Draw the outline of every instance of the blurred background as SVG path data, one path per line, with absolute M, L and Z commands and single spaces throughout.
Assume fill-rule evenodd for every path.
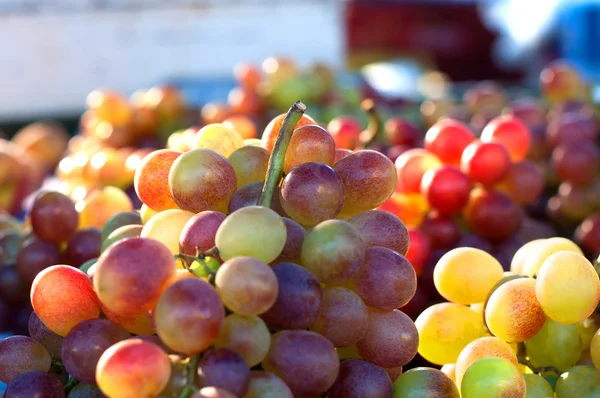
M 586 79 L 598 78 L 600 58 L 596 49 L 600 36 L 600 5 L 598 1 L 558 0 L 277 0 L 0 0 L 0 128 L 9 136 L 29 121 L 41 118 L 58 118 L 67 122 L 75 120 L 84 112 L 86 95 L 96 88 L 109 88 L 128 96 L 138 89 L 164 83 L 174 84 L 183 90 L 187 101 L 199 107 L 211 101 L 226 100 L 228 92 L 236 85 L 231 71 L 241 61 L 259 65 L 270 56 L 288 57 L 301 67 L 321 62 L 338 72 L 348 72 L 345 83 L 366 85 L 384 97 L 397 99 L 418 96 L 417 77 L 425 70 L 438 70 L 454 82 L 490 79 L 535 86 L 541 69 L 550 60 L 561 57 L 573 64 Z

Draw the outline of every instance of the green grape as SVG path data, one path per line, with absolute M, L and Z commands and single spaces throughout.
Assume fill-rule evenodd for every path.
M 526 398 L 551 398 L 554 396 L 554 392 L 550 384 L 542 377 L 538 375 L 534 374 L 524 374 L 525 381 L 526 385 Z
M 499 398 L 503 397 L 526 398 L 526 386 L 525 379 L 516 366 L 506 359 L 497 357 L 487 357 L 474 362 L 466 371 L 462 380 L 461 387 L 461 394 L 462 398 Z
M 225 261 L 238 256 L 251 256 L 268 264 L 277 258 L 285 246 L 287 235 L 286 227 L 282 218 L 272 210 L 261 206 L 248 206 L 240 209 L 230 214 L 218 228 L 215 238 L 215 246 L 219 249 L 220 257 Z
M 200 261 L 195 261 L 191 264 L 190 269 L 194 275 L 204 279 L 207 279 L 209 275 L 206 268 L 214 273 L 219 269 L 220 263 L 216 258 L 210 257 L 204 257 L 204 265 L 199 262 Z
M 451 398 L 460 398 L 459 392 L 454 382 L 444 373 L 436 369 L 424 367 L 418 367 L 410 370 L 402 374 L 394 383 L 394 398 L 426 398 L 430 397 Z
M 582 344 L 579 329 L 576 324 L 566 325 L 560 324 L 549 319 L 547 321 L 538 333 L 525 342 L 526 352 L 527 355 L 535 366 L 552 366 L 562 371 L 574 365 L 580 357 L 582 350 Z
M 557 398 L 596 398 L 600 397 L 600 371 L 590 366 L 574 366 L 560 376 L 557 382 L 555 391 Z

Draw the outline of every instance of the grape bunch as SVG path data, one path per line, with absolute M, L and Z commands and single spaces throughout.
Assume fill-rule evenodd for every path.
M 522 246 L 512 259 L 510 271 L 506 272 L 494 257 L 482 250 L 468 247 L 455 248 L 444 255 L 436 264 L 433 277 L 437 291 L 448 301 L 430 306 L 418 316 L 415 323 L 419 332 L 419 354 L 432 363 L 441 366 L 442 375 L 432 370 L 420 370 L 430 374 L 428 388 L 452 382 L 456 389 L 451 396 L 464 398 L 521 397 L 592 398 L 600 395 L 600 281 L 598 272 L 574 242 L 564 238 L 536 239 Z M 395 386 L 407 391 L 415 384 L 408 371 L 397 380 Z
M 329 133 L 304 114 L 305 106 L 297 102 L 288 113 L 275 118 L 267 127 L 260 146 L 244 141 L 238 133 L 224 124 L 211 124 L 199 130 L 186 150 L 160 149 L 145 155 L 135 172 L 134 187 L 143 204 L 141 212 L 121 211 L 108 217 L 99 231 L 97 251 L 92 258 L 80 256 L 76 262 L 65 262 L 59 255 L 51 266 L 29 267 L 32 281 L 30 295 L 32 308 L 27 335 L 12 336 L 0 341 L 0 381 L 7 383 L 5 398 L 41 395 L 45 397 L 250 397 L 393 397 L 393 384 L 417 353 L 420 342 L 416 325 L 401 309 L 414 297 L 417 282 L 415 270 L 406 257 L 410 238 L 404 223 L 392 213 L 373 209 L 385 202 L 394 191 L 397 177 L 393 162 L 382 154 L 368 150 L 349 152 L 336 159 L 336 144 Z M 81 216 L 67 197 L 50 191 L 37 197 L 30 215 L 33 238 L 50 240 L 53 248 L 76 235 Z

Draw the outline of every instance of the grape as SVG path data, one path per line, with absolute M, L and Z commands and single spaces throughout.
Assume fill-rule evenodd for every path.
M 103 353 L 98 362 L 96 370 L 96 382 L 103 393 L 109 396 L 156 396 L 165 388 L 170 378 L 171 368 L 169 358 L 165 352 L 154 344 L 138 339 L 128 339 L 114 344 Z
M 223 103 L 217 102 L 209 102 L 202 107 L 201 111 L 202 121 L 206 124 L 217 123 L 221 123 L 229 116 L 230 112 L 228 105 Z
M 118 188 L 113 186 L 104 186 L 106 187 L 98 188 L 91 192 L 84 200 L 77 203 L 77 209 L 79 212 L 79 228 L 86 228 L 93 227 L 101 229 L 111 217 L 117 213 L 131 211 L 133 210 L 133 205 L 130 199 L 125 192 Z
M 423 176 L 421 183 L 421 192 L 431 206 L 443 214 L 454 214 L 460 212 L 467 204 L 469 200 L 469 193 L 471 192 L 472 184 L 468 177 L 455 166 L 446 165 L 439 168 L 427 171 Z
M 0 231 L 0 250 L 2 253 L 0 256 L 0 263 L 3 264 L 14 263 L 19 253 L 19 249 L 22 236 L 20 232 L 11 230 Z
M 280 376 L 295 396 L 308 396 L 321 394 L 332 386 L 338 374 L 339 366 L 338 358 L 334 346 L 324 337 L 314 332 L 299 330 L 292 331 L 282 331 L 273 335 L 270 349 L 268 355 L 262 363 L 265 370 Z
M 346 221 L 355 226 L 363 238 L 366 248 L 377 246 L 387 248 L 393 250 L 402 255 L 406 255 L 410 244 L 410 238 L 408 230 L 400 218 L 388 212 L 377 210 L 370 210 L 359 214 Z
M 244 88 L 252 90 L 256 89 L 260 82 L 262 77 L 260 70 L 256 67 L 250 64 L 245 63 L 241 63 L 236 65 L 233 71 L 234 76 L 237 82 Z
M 101 249 L 101 231 L 97 228 L 84 228 L 75 232 L 69 239 L 65 253 L 65 261 L 72 266 L 79 267 L 85 262 L 91 259 L 96 258 L 100 255 Z
M 195 214 L 191 212 L 177 209 L 171 209 L 162 211 L 155 215 L 144 225 L 140 236 L 143 238 L 150 238 L 158 241 L 162 243 L 169 249 L 170 253 L 174 255 L 179 253 L 180 249 L 180 235 L 186 224 Z
M 140 216 L 142 221 L 142 225 L 146 224 L 149 219 L 153 216 L 157 214 L 158 212 L 153 210 L 143 203 L 140 209 Z
M 102 311 L 107 319 L 123 327 L 124 329 L 133 334 L 151 334 L 155 332 L 148 313 L 143 313 L 136 315 L 121 315 L 113 312 L 104 306 L 102 306 Z
M 560 324 L 548 319 L 542 328 L 533 336 L 525 342 L 526 354 L 535 366 L 552 366 L 562 371 L 564 371 L 575 364 L 580 358 L 582 350 L 582 344 L 578 328 L 575 324 L 567 325 Z
M 487 302 L 485 309 L 485 321 L 490 331 L 496 336 L 507 342 L 513 343 L 525 341 L 534 336 L 543 326 L 546 319 L 546 315 L 542 309 L 535 296 L 536 283 L 535 280 L 524 278 L 518 278 L 504 283 L 493 292 Z
M 493 242 L 503 241 L 513 235 L 521 228 L 523 216 L 521 210 L 513 203 L 509 197 L 498 191 L 478 189 L 474 189 L 470 194 L 469 201 L 464 211 L 464 217 L 467 225 L 471 231 Z
M 497 357 L 507 359 L 516 366 L 518 366 L 518 362 L 517 357 L 511 346 L 497 337 L 482 337 L 471 342 L 462 350 L 456 362 L 455 373 L 455 377 L 457 386 L 460 386 L 464 375 L 468 368 L 475 362 L 480 359 L 488 357 Z
M 387 139 L 391 146 L 403 145 L 409 147 L 415 147 L 418 143 L 420 136 L 419 129 L 412 123 L 402 118 L 396 117 L 392 117 L 387 120 L 384 125 L 384 131 Z
M 272 120 L 266 127 L 263 133 L 262 138 L 262 145 L 271 153 L 274 147 L 285 117 L 285 114 L 280 114 Z M 313 125 L 317 124 L 309 115 L 303 114 L 297 124 L 294 131 L 305 125 Z
M 457 248 L 464 247 L 468 247 L 478 249 L 487 252 L 492 252 L 492 246 L 490 242 L 479 236 L 475 234 L 468 234 L 462 236 L 460 240 L 456 245 Z
M 78 225 L 78 215 L 73 202 L 68 196 L 58 192 L 42 192 L 35 197 L 30 213 L 30 219 L 33 230 L 38 237 L 49 242 L 57 244 L 65 242 L 75 231 Z
M 502 180 L 498 186 L 499 190 L 507 194 L 516 204 L 523 205 L 531 204 L 537 200 L 543 192 L 544 186 L 544 176 L 540 168 L 535 163 L 525 160 L 518 163 L 513 163 L 506 177 Z
M 0 298 L 5 300 L 9 304 L 16 304 L 21 303 L 27 300 L 28 285 L 20 276 L 17 270 L 17 267 L 13 265 L 4 265 L 0 267 Z
M 408 150 L 398 157 L 395 162 L 395 166 L 397 170 L 398 178 L 398 186 L 401 186 L 406 192 L 421 193 L 421 183 L 423 176 L 427 171 L 439 168 L 443 164 L 433 153 L 421 148 L 415 148 Z
M 327 124 L 327 129 L 331 134 L 334 139 L 336 147 L 341 149 L 354 150 L 358 144 L 362 128 L 361 124 L 354 116 L 341 116 L 333 119 Z
M 33 282 L 30 295 L 33 308 L 40 319 L 52 332 L 64 337 L 76 325 L 81 321 L 98 318 L 100 311 L 100 305 L 91 281 L 81 270 L 65 265 L 57 265 L 47 268 L 39 273 Z
M 506 148 L 512 162 L 518 162 L 523 160 L 527 157 L 531 143 L 531 134 L 523 121 L 518 118 L 511 115 L 504 115 L 492 119 L 486 126 L 482 132 L 481 139 L 484 143 L 496 143 L 501 145 Z
M 254 90 L 247 90 L 241 87 L 234 87 L 229 93 L 228 98 L 228 102 L 231 108 L 231 110 L 234 114 L 249 115 L 255 115 L 259 114 L 263 111 L 261 99 Z
M 335 157 L 334 164 L 338 162 L 340 160 L 353 153 L 354 152 L 348 149 L 338 148 L 336 148 L 335 153 Z
M 234 169 L 224 156 L 210 149 L 203 148 L 189 151 L 177 158 L 171 167 L 168 180 L 171 194 L 176 204 L 182 209 L 196 213 L 207 210 L 214 210 L 225 213 L 231 199 L 237 188 L 237 180 Z
M 229 214 L 244 207 L 247 207 L 257 205 L 260 195 L 261 195 L 264 184 L 263 182 L 258 182 L 254 183 L 251 183 L 244 186 L 237 190 L 231 199 L 229 206 Z M 273 196 L 270 208 L 274 210 L 278 214 L 282 216 L 285 215 L 280 202 L 279 187 L 277 187 Z
M 212 249 L 215 245 L 215 236 L 218 229 L 221 224 L 226 217 L 224 214 L 214 211 L 206 211 L 196 214 L 187 221 L 182 230 L 180 236 L 179 241 L 180 253 L 195 256 L 198 251 L 203 252 Z
M 491 254 L 496 258 L 503 268 L 506 271 L 510 270 L 510 266 L 512 259 L 517 251 L 523 244 L 527 239 L 517 235 L 497 243 L 492 247 Z
M 256 139 L 256 127 L 252 119 L 246 116 L 242 115 L 234 115 L 229 117 L 222 122 L 223 125 L 237 132 L 244 140 L 251 139 Z
M 537 299 L 548 317 L 559 323 L 568 324 L 580 322 L 587 318 L 594 312 L 600 301 L 600 280 L 596 271 L 593 266 L 582 254 L 566 251 L 558 251 L 545 259 L 539 271 L 535 289 Z
M 424 221 L 420 224 L 420 230 L 424 232 L 428 237 L 432 248 L 437 249 L 445 249 L 457 245 L 461 238 L 461 230 L 459 225 L 454 219 L 447 215 L 442 214 L 436 210 L 431 210 L 428 214 Z
M 434 270 L 434 279 L 435 287 L 443 297 L 450 301 L 462 304 L 471 304 L 483 302 L 492 288 L 503 277 L 503 269 L 499 262 L 491 255 L 479 249 L 460 247 L 450 251 L 439 260 Z
M 440 369 L 443 373 L 447 375 L 455 384 L 456 382 L 456 364 L 444 364 Z
M 220 256 L 225 261 L 237 256 L 251 256 L 268 264 L 280 255 L 286 243 L 286 229 L 285 224 L 280 216 L 272 210 L 258 206 L 249 206 L 237 210 L 229 215 L 218 228 L 215 238 L 216 246 L 219 250 Z
M 250 183 L 257 182 L 263 182 L 265 179 L 270 154 L 267 150 L 261 147 L 253 146 L 244 146 L 234 151 L 228 158 L 235 172 L 237 181 L 237 188 L 239 188 Z
M 596 253 L 600 252 L 600 214 L 593 214 L 582 221 L 582 222 L 577 228 L 575 232 L 575 241 L 589 253 Z
M 189 268 L 193 273 L 189 273 L 186 269 L 178 269 L 177 271 L 178 275 L 181 271 L 181 275 L 184 275 L 183 271 L 185 271 L 190 275 L 199 277 L 208 280 L 209 276 L 209 273 L 216 273 L 221 264 L 220 261 L 212 257 L 204 257 L 204 264 L 202 264 L 198 261 L 194 261 Z M 177 280 L 181 279 L 181 277 L 178 277 Z
M 73 377 L 79 381 L 90 384 L 95 383 L 95 372 L 98 361 L 103 352 L 114 344 L 122 340 L 129 339 L 130 335 L 127 331 L 120 326 L 106 319 L 94 319 L 96 320 L 84 321 L 72 328 L 65 338 L 62 347 L 62 357 L 63 363 L 66 369 Z
M 305 239 L 306 231 L 302 226 L 293 220 L 283 217 L 283 220 L 286 227 L 286 242 L 282 251 L 278 257 L 274 261 L 275 263 L 280 262 L 290 262 L 299 263 L 300 261 L 302 245 Z
M 12 380 L 8 385 L 4 395 L 5 398 L 35 397 L 52 398 L 64 398 L 65 396 L 62 384 L 56 377 L 48 373 L 41 371 L 30 371 L 19 376 Z
M 557 103 L 578 99 L 585 95 L 585 85 L 577 71 L 563 60 L 555 60 L 545 67 L 540 74 L 540 84 L 545 97 L 552 102 Z
M 512 362 L 504 358 L 498 357 L 487 357 L 476 361 L 467 369 L 462 380 L 461 387 L 461 394 L 462 398 L 480 398 L 505 397 L 525 397 L 526 391 L 526 387 L 525 380 L 523 376 Z
M 335 142 L 332 136 L 324 129 L 317 125 L 306 125 L 298 128 L 294 131 L 290 141 L 285 155 L 284 168 L 284 172 L 288 173 L 295 167 L 305 163 L 314 162 L 332 166 L 335 160 Z
M 214 344 L 216 348 L 228 348 L 238 353 L 246 362 L 251 367 L 258 365 L 266 356 L 270 347 L 271 339 L 268 328 L 265 323 L 261 318 L 254 316 L 246 316 L 233 313 L 227 316 L 224 321 L 220 334 Z
M 339 220 L 329 220 L 321 223 L 308 232 L 302 245 L 301 260 L 302 265 L 314 274 L 321 283 L 340 282 L 352 278 L 357 272 L 365 256 L 364 241 L 356 228 L 347 222 Z
M 293 398 L 293 395 L 289 387 L 277 376 L 272 373 L 261 371 L 251 371 L 251 377 L 247 392 L 244 398 Z
M 339 216 L 343 218 L 348 218 L 361 212 L 375 208 L 385 202 L 393 194 L 397 180 L 397 174 L 393 163 L 384 155 L 378 152 L 367 150 L 362 150 L 349 155 L 336 163 L 333 168 L 343 182 L 345 195 L 344 205 Z
M 364 335 L 356 344 L 357 350 L 361 358 L 380 366 L 388 368 L 391 367 L 403 366 L 410 362 L 416 355 L 419 344 L 419 336 L 414 322 L 406 315 L 402 312 L 398 310 L 383 312 L 378 312 L 374 310 L 369 310 L 368 324 L 367 329 Z
M 409 229 L 410 245 L 406 254 L 406 257 L 412 265 L 415 270 L 417 276 L 421 275 L 431 252 L 431 245 L 428 236 L 420 230 L 414 229 Z
M 571 142 L 560 145 L 553 150 L 552 155 L 552 164 L 558 177 L 562 180 L 570 182 L 577 185 L 585 185 L 591 182 L 597 174 L 600 167 L 600 152 L 595 145 L 585 142 Z
M 452 165 L 459 165 L 463 151 L 469 144 L 475 140 L 474 136 L 467 126 L 456 120 L 450 119 L 442 119 L 433 125 L 427 132 L 425 136 L 425 149 L 429 151 L 435 155 L 444 163 Z
M 225 157 L 229 156 L 236 150 L 243 147 L 243 138 L 236 132 L 230 128 L 222 124 L 217 123 L 209 124 L 200 129 L 192 141 L 192 148 L 210 149 L 220 154 Z
M 314 226 L 326 220 L 335 218 L 342 209 L 344 202 L 344 185 L 341 179 L 331 167 L 321 163 L 304 163 L 293 168 L 286 176 L 281 186 L 280 201 L 285 213 L 294 220 L 305 226 Z
M 232 311 L 242 315 L 258 315 L 263 313 L 270 309 L 276 301 L 279 289 L 277 276 L 271 268 L 265 263 L 260 260 L 246 256 L 238 256 L 230 259 L 223 263 L 216 273 L 215 281 L 215 285 L 224 305 Z
M 79 383 L 69 392 L 68 398 L 105 398 L 104 394 L 100 390 L 96 385 L 89 384 Z
M 337 347 L 343 347 L 350 346 L 356 343 L 364 336 L 367 329 L 369 313 L 368 309 L 359 296 L 349 289 L 342 287 L 326 287 L 323 291 L 321 303 L 317 317 L 310 326 L 310 330 L 318 333 L 322 335 L 332 342 Z
M 120 228 L 125 226 L 136 225 L 142 225 L 141 216 L 138 211 L 130 211 L 128 212 L 124 212 L 118 213 L 111 217 L 106 223 L 103 227 L 101 233 L 101 237 L 102 241 L 105 241 L 111 233 Z
M 182 360 L 178 357 L 174 355 L 170 355 L 169 358 L 171 362 L 171 371 L 169 380 L 166 387 L 160 392 L 160 397 L 168 397 L 177 398 L 182 393 L 186 386 L 188 377 L 186 366 L 186 361 Z
M 205 353 L 199 363 L 198 368 L 198 378 L 196 382 L 199 386 L 206 387 L 214 387 L 221 388 L 230 392 L 236 396 L 244 396 L 248 388 L 250 377 L 250 369 L 242 357 L 234 351 L 226 348 L 220 348 L 222 349 L 212 350 Z
M 366 398 L 391 398 L 393 393 L 392 384 L 386 372 L 380 367 L 365 361 L 355 359 L 344 361 L 340 364 L 339 372 L 336 380 L 326 395 L 331 398 L 343 398 L 347 397 Z
M 46 348 L 53 359 L 60 360 L 63 341 L 63 337 L 60 336 L 53 332 L 44 325 L 35 312 L 31 312 L 28 324 L 28 331 L 30 336 L 41 344 Z
M 321 304 L 322 294 L 322 289 L 320 284 L 314 275 L 304 268 L 292 263 L 279 263 L 271 267 L 276 277 L 278 289 L 277 297 L 274 303 L 266 312 L 262 313 L 261 317 L 270 327 L 278 329 L 306 329 L 316 318 Z M 235 275 L 239 275 L 238 271 Z
M 547 239 L 533 245 L 532 243 L 531 249 L 526 251 L 526 256 L 524 252 L 524 257 L 522 268 L 520 273 L 527 276 L 532 276 L 537 275 L 543 263 L 550 255 L 559 251 L 568 251 L 580 254 L 583 254 L 580 248 L 574 243 L 568 239 L 560 237 L 556 237 Z
M 409 261 L 403 256 L 390 249 L 379 247 L 370 247 L 365 252 L 365 258 L 358 272 L 353 279 L 356 291 L 368 307 L 380 310 L 391 310 L 402 307 L 408 303 L 415 293 L 417 284 L 417 279 L 413 268 Z
M 550 120 L 546 133 L 546 137 L 552 147 L 564 144 L 579 142 L 586 142 L 590 144 L 594 143 L 598 134 L 595 120 L 589 116 L 580 114 L 576 112 L 570 112 L 558 116 Z
M 16 259 L 16 269 L 23 281 L 28 284 L 32 282 L 39 272 L 51 266 L 61 262 L 61 251 L 54 245 L 45 241 L 34 238 L 25 242 L 18 252 Z
M 460 395 L 456 386 L 449 377 L 439 370 L 427 367 L 418 367 L 405 372 L 395 381 L 393 386 L 394 390 L 394 398 L 415 397 L 430 397 L 459 398 Z
M 157 333 L 167 346 L 178 352 L 190 355 L 200 353 L 214 343 L 218 336 L 223 325 L 224 313 L 223 305 L 215 289 L 206 281 L 196 278 L 186 278 L 171 285 L 164 291 L 159 300 L 154 311 L 154 317 Z
M 117 229 L 110 234 L 107 239 L 103 241 L 101 250 L 102 252 L 115 243 L 124 239 L 132 237 L 140 237 L 143 229 L 143 225 L 127 225 Z M 98 261 L 95 259 L 94 264 Z M 82 266 L 78 267 L 83 270 Z
M 204 387 L 189 397 L 192 398 L 236 398 L 236 396 L 223 389 L 211 387 Z
M 590 342 L 590 355 L 593 363 L 596 368 L 596 369 L 600 370 L 600 328 L 594 335 L 591 341 Z
M 509 173 L 511 165 L 511 160 L 508 152 L 505 147 L 497 143 L 489 142 L 474 141 L 466 147 L 462 155 L 461 162 L 461 170 L 475 182 L 482 184 L 484 186 L 492 186 L 503 180 Z
M 49 352 L 42 344 L 30 337 L 24 336 L 10 336 L 0 341 L 0 382 L 8 383 L 16 377 L 31 371 L 41 371 L 46 372 L 50 369 L 51 359 Z
M 527 398 L 545 398 L 554 396 L 554 391 L 548 382 L 543 377 L 536 374 L 524 374 L 523 376 L 526 384 L 526 388 Z
M 592 340 L 596 331 L 598 330 L 598 326 L 594 318 L 589 318 L 577 324 L 580 334 L 582 345 L 582 350 L 590 350 Z
M 555 392 L 557 397 L 564 398 L 596 398 L 600 393 L 600 371 L 590 366 L 574 366 L 560 376 L 556 384 Z
M 465 306 L 454 303 L 441 303 L 432 305 L 420 314 L 415 322 L 419 335 L 419 354 L 432 363 L 440 365 L 451 363 L 455 363 L 460 353 L 470 342 L 486 335 L 486 331 L 481 318 L 477 312 Z

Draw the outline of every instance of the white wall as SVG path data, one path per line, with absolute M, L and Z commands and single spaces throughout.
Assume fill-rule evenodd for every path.
M 343 37 L 340 4 L 337 0 L 306 1 L 244 0 L 165 0 L 0 0 L 0 120 L 79 112 L 82 108 L 87 94 L 96 87 L 110 87 L 126 93 L 172 77 L 190 76 L 229 75 L 235 64 L 241 61 L 259 62 L 271 55 L 289 55 L 304 63 L 319 61 L 340 65 L 343 59 Z M 109 4 L 104 10 L 89 6 L 100 3 Z

